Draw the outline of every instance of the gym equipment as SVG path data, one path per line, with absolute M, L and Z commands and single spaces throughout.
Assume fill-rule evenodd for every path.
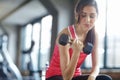
M 61 34 L 60 38 L 59 39 L 59 44 L 63 45 L 64 46 L 68 43 L 72 44 L 68 35 L 66 34 Z M 87 54 L 90 54 L 92 50 L 93 46 L 92 43 L 88 42 L 83 49 L 83 52 Z
M 31 56 L 30 54 L 32 50 L 34 45 L 34 41 L 31 42 L 31 46 L 29 50 L 23 51 L 24 54 L 29 54 L 30 58 L 30 61 L 28 65 L 28 70 L 29 68 L 30 73 L 28 77 L 23 77 L 20 72 L 19 70 L 12 60 L 8 52 L 6 42 L 6 36 L 4 35 L 0 35 L 0 60 L 2 57 L 2 61 L 0 61 L 0 80 L 41 80 L 41 78 L 35 77 L 32 77 L 35 75 L 36 76 L 36 73 L 40 75 L 42 75 L 42 71 L 41 70 L 37 71 L 34 70 L 33 67 Z
M 0 38 L 0 54 L 3 59 L 4 60 L 0 62 L 0 80 L 2 79 L 3 80 L 22 80 L 22 76 L 20 72 L 17 67 L 12 60 L 9 55 L 6 44 L 6 35 L 1 35 Z
M 29 54 L 30 56 L 29 68 L 30 74 L 32 76 L 27 76 L 23 77 L 20 72 L 19 70 L 12 60 L 7 49 L 7 45 L 8 41 L 7 36 L 8 34 L 5 28 L 0 24 L 0 80 L 42 80 L 40 79 L 39 79 L 39 75 L 43 75 L 41 74 L 42 72 L 42 70 L 36 71 L 34 70 L 32 66 L 33 66 L 31 59 L 31 55 Z M 27 53 L 31 53 L 34 45 L 34 41 L 32 41 L 31 44 L 31 46 L 29 50 L 23 51 L 23 53 L 27 54 Z

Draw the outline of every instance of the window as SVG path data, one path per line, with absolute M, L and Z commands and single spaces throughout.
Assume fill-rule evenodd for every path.
M 45 17 L 41 20 L 41 27 L 42 25 L 41 34 L 41 46 L 40 53 L 41 55 L 39 56 L 40 58 L 39 62 L 40 60 L 39 64 L 40 69 L 41 68 L 45 68 L 46 64 L 48 64 L 49 60 L 50 53 L 51 43 L 51 36 L 52 22 L 52 16 L 50 15 Z
M 119 50 L 120 44 L 120 33 L 119 29 L 120 25 L 119 22 L 120 24 L 119 20 L 120 16 L 120 11 L 116 9 L 118 9 L 118 7 L 120 7 L 118 0 L 114 0 L 113 2 L 113 0 L 109 0 L 108 3 L 108 8 L 107 12 L 108 10 L 107 15 L 107 29 L 108 43 L 107 48 L 108 46 L 107 53 L 107 67 L 112 68 L 120 68 L 120 57 L 119 59 L 120 53 L 119 55 L 120 52 L 120 48 Z
M 119 34 L 120 35 L 118 27 L 120 26 L 118 18 L 119 20 L 120 16 L 120 11 L 117 10 L 117 9 L 119 6 L 119 2 L 116 0 L 115 1 L 111 0 L 107 1 L 108 0 L 97 0 L 99 10 L 99 14 L 98 19 L 96 23 L 96 29 L 98 33 L 99 37 L 99 44 L 98 48 L 99 46 L 98 50 L 100 67 L 103 68 L 120 68 L 120 58 L 119 60 L 120 53 L 119 55 L 120 51 L 119 49 L 120 45 L 120 38 Z M 85 66 L 88 67 L 86 68 L 91 67 L 91 58 L 89 55 L 86 61 L 85 62 Z M 106 43 L 105 41 L 106 39 Z
M 22 33 L 22 50 L 24 50 L 29 49 L 31 45 L 31 41 L 33 40 L 35 42 L 32 52 L 30 52 L 31 57 L 32 61 L 33 64 L 34 62 L 34 65 L 32 65 L 34 70 L 45 69 L 46 65 L 46 63 L 48 63 L 50 53 L 51 41 L 51 37 L 52 21 L 52 15 L 47 15 L 49 16 L 46 16 L 41 19 L 33 24 L 27 24 L 25 28 L 22 31 L 23 35 Z M 21 60 L 22 64 L 22 68 L 25 70 L 27 69 L 27 65 L 26 62 L 27 64 L 30 60 L 30 57 L 28 55 L 24 54 L 23 55 Z

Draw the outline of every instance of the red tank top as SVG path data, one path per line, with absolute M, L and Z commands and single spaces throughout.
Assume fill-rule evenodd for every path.
M 60 67 L 60 59 L 58 46 L 56 43 L 54 50 L 53 55 L 51 59 L 49 67 L 46 71 L 46 78 L 47 78 L 58 75 L 62 75 Z M 80 55 L 79 59 L 77 63 L 76 70 L 75 69 L 74 77 L 82 74 L 81 71 L 80 67 L 81 65 L 84 61 L 87 55 L 85 53 L 81 52 Z M 76 38 L 76 34 L 74 28 L 74 26 L 69 26 L 68 29 L 70 33 L 72 38 Z M 73 50 L 72 52 L 72 48 L 69 49 L 70 59 L 72 55 Z

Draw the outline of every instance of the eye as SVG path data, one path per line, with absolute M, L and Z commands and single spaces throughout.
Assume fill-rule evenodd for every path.
M 97 16 L 93 14 L 89 16 L 91 17 L 89 18 L 95 18 Z
M 81 16 L 82 18 L 86 18 L 84 17 L 88 16 L 84 13 L 82 13 Z

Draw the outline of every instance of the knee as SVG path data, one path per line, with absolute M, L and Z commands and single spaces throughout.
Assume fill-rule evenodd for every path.
M 112 77 L 108 75 L 104 74 L 97 76 L 96 80 L 112 80 Z

